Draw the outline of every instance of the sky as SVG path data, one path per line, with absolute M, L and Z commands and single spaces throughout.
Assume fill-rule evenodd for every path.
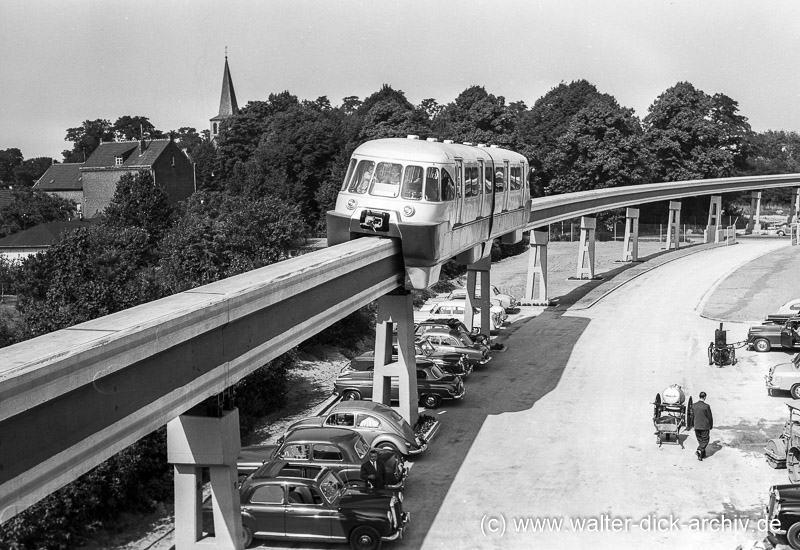
M 84 120 L 107 119 L 112 123 L 122 116 L 145 116 L 162 132 L 190 126 L 201 132 L 218 112 L 226 48 L 238 104 L 267 99 L 270 93 L 288 91 L 302 100 L 326 96 L 336 106 L 347 96 L 367 97 L 387 83 L 416 105 L 428 97 L 446 105 L 469 86 L 478 85 L 509 103 L 522 100 L 528 107 L 558 84 L 585 79 L 643 118 L 649 106 L 666 90 L 684 80 L 710 95 L 722 93 L 735 100 L 755 131 L 775 130 L 800 131 L 800 3 L 796 0 L 459 0 L 137 0 L 131 3 L 111 0 L 0 0 L 0 149 L 19 148 L 25 158 L 49 157 L 62 161 L 61 152 L 73 144 L 64 140 L 68 128 L 80 126 Z

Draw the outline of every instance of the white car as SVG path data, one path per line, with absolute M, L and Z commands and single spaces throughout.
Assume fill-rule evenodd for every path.
M 778 315 L 800 315 L 800 299 L 795 299 L 787 302 L 780 307 L 776 313 Z
M 491 303 L 502 307 L 506 310 L 516 309 L 518 306 L 518 302 L 516 298 L 507 294 L 501 293 L 497 287 L 491 284 L 489 295 Z M 466 300 L 466 288 L 454 289 L 448 298 L 452 300 L 457 299 Z M 476 297 L 480 296 L 480 292 L 481 288 L 479 284 L 476 287 Z
M 463 320 L 466 307 L 466 300 L 448 300 L 442 302 L 436 303 L 429 313 L 429 317 L 452 317 Z M 495 331 L 502 327 L 505 314 L 505 310 L 502 307 L 493 305 L 490 311 L 490 331 Z M 481 326 L 481 311 L 475 306 L 473 313 L 473 328 L 478 326 L 479 332 L 485 332 Z

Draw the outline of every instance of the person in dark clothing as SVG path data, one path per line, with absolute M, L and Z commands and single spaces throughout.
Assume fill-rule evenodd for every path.
M 710 432 L 713 428 L 713 420 L 711 408 L 705 401 L 707 394 L 704 392 L 700 392 L 698 401 L 693 404 L 694 428 L 698 444 L 698 448 L 696 452 L 698 460 L 702 461 L 706 456 L 706 448 L 710 439 Z
M 376 449 L 369 450 L 368 460 L 364 462 L 361 467 L 361 479 L 366 482 L 367 486 L 377 489 L 384 489 L 385 485 L 385 478 L 384 465 L 378 461 L 378 453 Z

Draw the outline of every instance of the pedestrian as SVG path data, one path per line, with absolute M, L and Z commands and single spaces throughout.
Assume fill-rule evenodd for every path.
M 361 479 L 366 482 L 367 486 L 377 489 L 384 489 L 385 485 L 385 475 L 383 465 L 378 460 L 378 453 L 377 449 L 371 449 L 369 452 L 367 461 L 364 462 L 361 467 Z
M 702 461 L 706 456 L 706 448 L 709 442 L 710 436 L 710 432 L 713 428 L 713 420 L 711 408 L 705 401 L 707 396 L 706 392 L 700 392 L 698 401 L 693 404 L 694 427 L 695 433 L 698 443 L 698 448 L 696 452 L 698 460 Z

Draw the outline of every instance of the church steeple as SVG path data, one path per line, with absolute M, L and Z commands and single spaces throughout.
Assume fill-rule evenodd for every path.
M 221 122 L 239 113 L 238 106 L 229 67 L 226 47 L 225 63 L 219 111 L 218 115 L 210 120 L 211 124 L 211 138 L 214 142 L 219 134 Z

